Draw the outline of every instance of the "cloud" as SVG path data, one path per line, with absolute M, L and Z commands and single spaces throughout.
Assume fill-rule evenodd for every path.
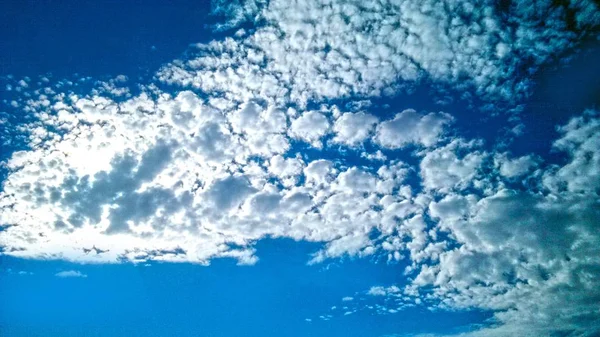
M 420 164 L 420 174 L 425 188 L 432 190 L 448 191 L 454 188 L 462 189 L 470 185 L 479 183 L 476 178 L 484 160 L 488 155 L 484 152 L 476 150 L 476 143 L 472 142 L 466 142 L 460 139 L 455 139 L 445 146 L 426 152 Z M 459 152 L 467 153 L 463 156 L 459 156 Z
M 8 274 L 13 275 L 26 276 L 34 275 L 34 273 L 29 271 L 19 270 L 18 271 L 11 269 L 13 268 L 8 268 L 4 271 Z
M 553 143 L 555 150 L 567 152 L 571 159 L 569 163 L 561 167 L 555 166 L 553 171 L 545 174 L 544 184 L 556 192 L 565 190 L 574 193 L 593 194 L 598 185 L 600 185 L 600 155 L 597 150 L 600 145 L 600 121 L 598 118 L 598 112 L 594 110 L 586 110 L 583 115 L 572 119 L 565 125 L 558 129 L 562 137 Z
M 62 271 L 55 274 L 56 277 L 63 278 L 87 278 L 87 275 L 75 270 L 69 270 L 65 271 Z
M 215 258 L 233 258 L 241 265 L 253 265 L 259 260 L 253 244 L 266 237 L 311 241 L 323 244 L 307 261 L 312 264 L 342 257 L 381 257 L 391 264 L 406 261 L 406 284 L 375 286 L 364 292 L 394 302 L 394 306 L 373 307 L 380 314 L 390 314 L 418 304 L 434 310 L 482 309 L 494 312 L 494 325 L 477 330 L 474 335 L 549 335 L 566 332 L 575 335 L 598 331 L 598 270 L 598 191 L 600 187 L 600 124 L 597 110 L 589 110 L 560 127 L 553 148 L 564 156 L 564 162 L 545 162 L 536 154 L 518 154 L 486 146 L 482 140 L 464 137 L 449 128 L 462 120 L 447 113 L 407 109 L 391 115 L 377 115 L 365 99 L 407 92 L 422 84 L 465 92 L 474 91 L 483 102 L 517 101 L 531 89 L 529 76 L 540 66 L 573 47 L 600 22 L 594 3 L 586 1 L 495 4 L 491 1 L 414 1 L 369 3 L 304 1 L 291 4 L 277 0 L 266 3 L 242 2 L 216 6 L 233 14 L 230 22 L 220 28 L 229 29 L 249 19 L 256 28 L 196 46 L 184 58 L 165 65 L 150 84 L 141 85 L 138 95 L 124 87 L 124 78 L 110 80 L 85 93 L 70 81 L 51 82 L 14 79 L 9 87 L 21 97 L 6 102 L 25 116 L 17 128 L 13 117 L 2 117 L 9 140 L 2 145 L 19 145 L 3 164 L 6 174 L 0 194 L 0 245 L 3 254 L 19 257 L 105 263 L 164 261 L 208 264 Z M 58 277 L 86 277 L 78 271 L 62 271 Z M 397 150 L 415 149 L 400 159 Z M 175 93 L 166 90 L 164 84 L 174 84 Z
M 319 112 L 315 111 L 309 111 L 304 113 L 299 117 L 292 121 L 290 131 L 290 136 L 294 138 L 298 138 L 310 143 L 315 147 L 321 147 L 320 139 L 326 134 L 330 126 L 329 122 L 326 116 Z
M 0 198 L 0 222 L 12 225 L 0 233 L 0 244 L 13 256 L 60 259 L 82 262 L 144 262 L 150 260 L 192 262 L 205 264 L 217 257 L 237 258 L 241 264 L 251 264 L 257 260 L 250 245 L 264 236 L 286 237 L 327 243 L 327 248 L 315 255 L 315 261 L 349 255 L 364 256 L 376 253 L 376 248 L 369 243 L 369 231 L 380 226 L 391 227 L 392 217 L 407 217 L 416 211 L 408 199 L 396 207 L 391 199 L 385 212 L 381 210 L 380 198 L 399 189 L 406 192 L 408 187 L 402 185 L 409 169 L 399 161 L 382 162 L 375 172 L 342 162 L 289 153 L 287 145 L 278 148 L 257 146 L 256 139 L 281 137 L 283 144 L 290 144 L 290 134 L 307 141 L 309 148 L 322 149 L 331 146 L 321 138 L 334 137 L 327 114 L 333 118 L 346 116 L 334 106 L 298 114 L 250 101 L 240 105 L 215 103 L 186 90 L 175 95 L 158 91 L 118 100 L 111 96 L 95 93 L 85 96 L 70 93 L 53 95 L 45 106 L 30 100 L 28 106 L 33 110 L 50 109 L 40 119 L 27 125 L 29 150 L 14 152 L 5 164 L 8 171 Z M 370 142 L 365 133 L 363 143 Z
M 442 199 L 429 205 L 429 214 L 438 221 L 439 230 L 448 233 L 460 247 L 441 252 L 438 263 L 424 263 L 412 285 L 405 289 L 407 293 L 419 292 L 426 301 L 436 299 L 442 307 L 465 308 L 475 307 L 494 311 L 498 326 L 471 333 L 476 336 L 531 335 L 551 335 L 557 331 L 570 331 L 575 335 L 583 335 L 587 332 L 599 331 L 599 327 L 593 318 L 599 307 L 586 299 L 600 296 L 596 290 L 598 283 L 590 277 L 600 268 L 600 261 L 591 257 L 598 253 L 595 243 L 600 239 L 593 227 L 600 219 L 595 201 L 600 184 L 593 174 L 584 173 L 597 153 L 599 147 L 589 147 L 597 140 L 599 129 L 592 126 L 597 124 L 597 112 L 587 110 L 582 117 L 575 117 L 566 125 L 560 128 L 562 135 L 554 146 L 569 153 L 570 161 L 560 168 L 550 165 L 537 181 L 544 193 L 523 189 L 509 189 L 500 185 L 490 194 L 488 181 L 485 193 L 461 192 L 449 193 Z M 577 169 L 587 187 L 567 182 L 563 173 Z M 507 175 L 500 170 L 501 177 Z M 580 151 L 587 151 L 583 157 Z
M 378 121 L 378 118 L 370 114 L 362 112 L 356 113 L 344 113 L 341 117 L 337 119 L 333 127 L 333 130 L 335 134 L 334 141 L 345 144 L 349 146 L 356 146 L 362 144 L 370 135 L 374 127 Z
M 371 287 L 367 293 L 368 295 L 375 296 L 385 296 L 389 294 L 394 294 L 400 292 L 400 288 L 396 286 L 385 287 L 381 286 L 373 286 L 375 287 Z
M 374 141 L 383 147 L 392 148 L 392 149 L 399 148 L 412 144 L 429 147 L 437 143 L 443 131 L 445 125 L 449 124 L 453 120 L 450 115 L 443 113 L 430 113 L 426 115 L 422 115 L 413 110 L 406 110 L 398 114 L 391 120 L 385 121 L 378 125 Z
M 571 1 L 559 4 L 548 1 L 536 3 L 510 3 L 503 5 L 488 0 L 476 1 L 465 0 L 446 2 L 408 0 L 400 2 L 378 1 L 368 5 L 342 0 L 330 1 L 312 0 L 293 3 L 278 1 L 250 1 L 217 6 L 219 13 L 226 11 L 232 20 L 223 27 L 233 28 L 245 21 L 256 28 L 251 31 L 240 30 L 236 37 L 198 45 L 193 58 L 174 62 L 164 67 L 157 76 L 161 81 L 197 88 L 208 93 L 220 93 L 233 100 L 243 100 L 250 96 L 259 96 L 272 101 L 305 104 L 312 100 L 389 95 L 427 80 L 445 84 L 458 89 L 471 89 L 484 97 L 512 100 L 529 92 L 531 79 L 521 70 L 526 69 L 533 71 L 562 52 L 574 46 L 585 36 L 594 36 L 594 27 L 598 24 L 597 5 L 592 1 Z
M 518 158 L 512 159 L 507 158 L 507 156 L 503 154 L 504 155 L 498 155 L 495 159 L 496 163 L 499 167 L 499 171 L 501 175 L 507 178 L 514 178 L 522 176 L 527 173 L 532 169 L 536 167 L 538 161 L 535 157 L 531 155 L 523 156 Z
M 117 102 L 106 96 L 57 96 L 50 106 L 57 108 L 30 126 L 32 149 L 15 152 L 6 163 L 8 173 L 0 198 L 0 222 L 11 225 L 0 231 L 2 253 L 20 257 L 62 259 L 80 262 L 162 261 L 208 263 L 215 258 L 235 258 L 241 266 L 258 262 L 253 243 L 267 236 L 322 242 L 324 247 L 313 254 L 310 264 L 341 257 L 387 256 L 389 262 L 407 259 L 409 284 L 372 287 L 367 294 L 402 301 L 378 312 L 389 314 L 417 304 L 451 310 L 476 308 L 493 311 L 499 326 L 477 332 L 536 331 L 540 334 L 565 329 L 580 331 L 596 328 L 591 318 L 598 306 L 586 299 L 595 298 L 598 284 L 592 277 L 599 267 L 595 223 L 599 221 L 595 196 L 600 183 L 593 171 L 598 151 L 598 113 L 590 109 L 561 127 L 553 148 L 566 154 L 566 164 L 547 164 L 531 154 L 519 157 L 484 149 L 481 141 L 453 137 L 419 125 L 426 116 L 408 111 L 410 122 L 397 124 L 404 131 L 395 144 L 421 143 L 418 150 L 410 154 L 417 167 L 387 157 L 374 167 L 357 166 L 343 161 L 343 157 L 327 159 L 286 152 L 272 157 L 247 141 L 258 128 L 285 137 L 294 127 L 292 121 L 279 128 L 264 126 L 277 110 L 250 102 L 218 108 L 189 91 L 173 96 L 162 93 L 153 98 L 144 94 Z M 335 126 L 308 144 L 309 148 L 332 151 L 337 142 L 321 142 L 322 138 L 335 137 Z M 372 138 L 398 120 L 397 116 L 374 124 Z M 216 143 L 200 142 L 207 127 L 217 130 Z M 362 137 L 351 146 L 376 145 L 369 137 Z M 63 271 L 57 277 L 85 277 L 77 271 Z M 339 120 L 345 113 L 330 113 Z M 61 137 L 51 134 L 60 127 Z M 437 136 L 423 135 L 426 129 Z

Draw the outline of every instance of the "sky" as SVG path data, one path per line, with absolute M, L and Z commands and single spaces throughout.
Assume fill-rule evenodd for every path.
M 385 0 L 369 2 L 344 0 L 264 1 L 42 1 L 0 2 L 0 336 L 464 336 L 599 336 L 600 332 L 600 54 L 600 7 L 596 1 L 473 1 Z

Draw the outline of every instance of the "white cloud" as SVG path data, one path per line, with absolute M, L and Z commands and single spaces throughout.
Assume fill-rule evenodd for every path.
M 591 1 L 572 1 L 561 7 L 546 1 L 538 4 L 520 3 L 502 7 L 488 0 L 477 1 L 467 0 L 444 2 L 408 0 L 400 2 L 381 1 L 365 4 L 339 0 L 332 1 L 312 0 L 292 3 L 278 0 L 267 2 L 244 1 L 242 6 L 231 5 L 218 7 L 233 15 L 231 25 L 235 26 L 245 20 L 253 21 L 258 29 L 247 34 L 199 45 L 194 58 L 171 63 L 160 71 L 158 77 L 165 82 L 195 87 L 209 93 L 218 92 L 235 101 L 255 96 L 278 102 L 290 101 L 304 105 L 310 100 L 334 99 L 355 96 L 378 96 L 393 93 L 424 78 L 459 88 L 472 88 L 483 96 L 511 100 L 529 90 L 528 80 L 519 69 L 526 67 L 534 69 L 577 43 L 577 38 L 584 34 L 593 34 L 593 27 L 599 23 L 596 5 Z M 572 25 L 567 25 L 568 17 L 564 11 L 570 11 L 575 19 Z
M 456 188 L 461 189 L 472 185 L 476 182 L 475 178 L 486 154 L 478 151 L 469 152 L 460 158 L 457 154 L 458 151 L 472 150 L 476 146 L 473 142 L 467 143 L 462 140 L 457 139 L 444 146 L 425 153 L 420 165 L 420 174 L 422 178 L 422 184 L 426 189 L 446 191 Z
M 65 271 L 62 271 L 55 274 L 56 277 L 63 278 L 87 278 L 87 275 L 75 270 L 69 270 Z
M 145 94 L 117 103 L 103 96 L 61 98 L 60 113 L 49 114 L 31 126 L 33 150 L 15 152 L 7 162 L 8 173 L 0 198 L 0 222 L 13 225 L 0 231 L 0 242 L 6 254 L 20 257 L 65 259 L 79 262 L 162 261 L 209 263 L 212 258 L 228 257 L 248 266 L 259 261 L 252 243 L 266 236 L 323 242 L 324 248 L 313 255 L 310 264 L 345 256 L 363 257 L 380 254 L 392 262 L 404 259 L 411 265 L 406 271 L 412 282 L 403 289 L 397 286 L 373 287 L 368 294 L 410 298 L 410 303 L 445 308 L 479 308 L 496 312 L 496 319 L 508 329 L 534 324 L 535 330 L 567 326 L 578 330 L 590 326 L 579 316 L 592 313 L 597 308 L 585 301 L 585 294 L 595 294 L 598 283 L 588 277 L 598 268 L 596 241 L 600 239 L 592 226 L 599 221 L 594 202 L 599 182 L 592 169 L 598 153 L 598 113 L 589 111 L 559 129 L 561 135 L 554 148 L 568 152 L 569 162 L 561 166 L 547 166 L 531 155 L 512 159 L 506 153 L 484 152 L 478 140 L 427 138 L 418 133 L 412 137 L 427 146 L 414 153 L 420 168 L 384 158 L 379 169 L 346 165 L 339 158 L 306 160 L 301 154 L 268 155 L 244 141 L 260 129 L 285 136 L 293 127 L 293 122 L 280 129 L 265 126 L 275 109 L 254 104 L 223 106 L 219 110 L 190 92 L 173 97 L 162 93 L 154 100 Z M 207 127 L 216 128 L 221 145 L 200 142 Z M 405 179 L 417 170 L 423 190 L 406 185 Z M 541 170 L 525 185 L 514 179 L 534 169 Z M 62 137 L 53 136 L 55 126 L 62 128 Z M 543 194 L 529 190 L 530 185 L 543 189 Z M 551 323 L 545 317 L 557 317 Z M 371 237 L 375 229 L 379 237 Z
M 173 96 L 156 90 L 153 97 L 145 93 L 117 102 L 106 96 L 55 95 L 50 104 L 58 111 L 45 114 L 41 120 L 30 125 L 30 144 L 34 149 L 14 153 L 7 163 L 9 172 L 0 195 L 0 222 L 8 224 L 17 224 L 0 233 L 0 243 L 14 256 L 71 260 L 81 262 L 105 262 L 162 260 L 207 263 L 215 257 L 233 257 L 243 264 L 253 264 L 257 259 L 249 245 L 265 236 L 288 237 L 329 243 L 316 259 L 334 258 L 346 254 L 364 256 L 376 253 L 376 248 L 369 243 L 368 232 L 383 223 L 391 224 L 391 217 L 377 212 L 380 197 L 402 187 L 407 170 L 403 163 L 387 162 L 375 173 L 323 159 L 310 160 L 307 164 L 299 153 L 293 157 L 285 150 L 279 156 L 255 146 L 249 139 L 281 137 L 287 142 L 286 134 L 294 131 L 294 123 L 287 124 L 285 115 L 271 105 L 264 106 L 251 102 L 240 106 L 204 100 L 188 90 Z M 316 136 L 312 138 L 313 126 L 305 136 L 319 146 Z M 328 122 L 320 111 L 314 113 L 318 120 Z M 393 206 L 389 211 L 397 215 L 406 214 Z M 32 109 L 44 109 L 32 101 Z M 311 116 L 310 111 L 299 117 Z M 61 137 L 55 130 L 60 127 Z
M 38 92 L 31 80 L 14 81 L 9 87 L 28 97 L 16 101 L 16 107 L 38 118 L 20 127 L 29 149 L 13 153 L 5 165 L 8 171 L 0 193 L 0 224 L 9 224 L 0 231 L 2 253 L 19 257 L 108 263 L 159 261 L 209 263 L 213 258 L 228 257 L 248 266 L 259 261 L 252 244 L 267 236 L 322 242 L 324 247 L 313 255 L 310 264 L 344 256 L 387 256 L 390 263 L 406 259 L 409 286 L 371 287 L 369 295 L 409 299 L 411 303 L 451 309 L 477 308 L 494 311 L 497 325 L 474 334 L 541 335 L 567 330 L 576 335 L 599 328 L 593 319 L 597 313 L 599 252 L 597 191 L 600 187 L 600 124 L 597 113 L 590 110 L 561 127 L 554 148 L 567 154 L 568 163 L 548 166 L 532 154 L 512 159 L 509 154 L 484 149 L 480 141 L 460 138 L 446 130 L 455 118 L 443 112 L 420 113 L 410 109 L 382 119 L 368 112 L 369 106 L 354 102 L 364 112 L 342 112 L 336 107 L 307 108 L 337 99 L 360 99 L 392 94 L 427 81 L 457 89 L 473 88 L 484 99 L 514 99 L 529 89 L 527 73 L 576 44 L 577 38 L 600 21 L 591 1 L 572 1 L 558 7 L 550 2 L 514 2 L 504 9 L 490 1 L 327 2 L 315 0 L 294 3 L 276 0 L 265 3 L 244 2 L 242 7 L 229 6 L 235 24 L 250 19 L 261 23 L 253 30 L 198 46 L 187 53 L 192 58 L 169 63 L 156 76 L 159 81 L 192 88 L 172 96 L 153 85 L 142 86 L 137 97 L 122 86 L 124 78 L 107 81 L 89 93 L 76 93 L 68 80 Z M 395 159 L 393 150 L 413 145 L 418 148 L 408 162 L 419 161 L 413 168 Z M 335 146 L 343 151 L 361 151 L 361 157 L 373 160 L 368 168 L 333 152 Z M 86 277 L 73 269 L 55 274 L 60 277 Z M 576 33 L 566 29 L 566 18 L 572 17 Z M 310 151 L 296 154 L 295 141 Z M 387 314 L 400 308 L 384 308 Z M 516 178 L 528 177 L 527 184 Z
M 337 119 L 333 127 L 333 130 L 335 134 L 334 141 L 336 142 L 343 143 L 349 146 L 354 146 L 362 144 L 370 135 L 375 125 L 379 121 L 376 117 L 370 114 L 362 112 L 356 113 L 344 113 L 341 117 Z
M 304 169 L 304 173 L 308 182 L 313 182 L 317 184 L 325 184 L 331 181 L 334 174 L 335 174 L 335 170 L 331 161 L 321 159 L 312 162 L 308 164 L 306 168 Z
M 544 193 L 520 189 L 507 189 L 503 183 L 493 182 L 494 177 L 486 177 L 488 190 L 481 194 L 475 191 L 449 194 L 429 205 L 429 213 L 437 222 L 440 230 L 449 234 L 460 248 L 439 252 L 439 263 L 422 264 L 418 274 L 404 292 L 430 300 L 436 298 L 442 307 L 461 308 L 479 308 L 495 311 L 496 326 L 466 334 L 476 336 L 532 335 L 539 336 L 552 335 L 558 331 L 570 330 L 574 336 L 600 330 L 593 318 L 599 307 L 585 299 L 597 296 L 598 282 L 589 277 L 600 265 L 600 260 L 589 257 L 598 255 L 597 243 L 600 238 L 593 227 L 600 219 L 596 210 L 595 200 L 600 183 L 595 174 L 587 170 L 599 151 L 600 147 L 594 146 L 600 133 L 596 111 L 586 111 L 583 116 L 574 118 L 566 125 L 559 129 L 563 136 L 554 144 L 556 148 L 567 152 L 571 160 L 563 166 L 546 166 L 544 174 L 536 178 Z M 529 167 L 530 157 L 525 156 L 512 161 L 516 165 L 508 170 L 511 174 L 499 171 L 499 176 L 510 179 L 516 176 L 511 172 L 527 172 L 519 168 L 524 161 Z M 504 162 L 509 161 L 504 154 L 496 154 Z
M 360 169 L 356 168 L 352 168 L 344 172 L 340 173 L 337 179 L 337 186 L 339 186 L 339 189 L 348 193 L 359 192 L 357 193 L 370 192 L 375 191 L 377 184 L 377 178 L 373 175 Z
M 405 110 L 395 115 L 393 120 L 385 121 L 378 125 L 374 139 L 375 142 L 384 147 L 395 149 L 403 147 L 411 144 L 420 145 L 428 147 L 435 145 L 438 141 L 444 130 L 444 126 L 450 123 L 453 119 L 450 115 L 443 113 L 430 113 L 426 115 L 419 114 L 414 110 Z
M 395 294 L 400 292 L 400 288 L 396 286 L 382 287 L 384 286 L 373 286 L 375 287 L 371 287 L 367 293 L 368 295 L 375 296 L 385 296 L 391 294 Z
M 291 185 L 295 185 L 296 181 L 294 180 L 302 173 L 304 166 L 304 162 L 299 158 L 284 158 L 278 155 L 271 158 L 269 162 L 268 171 L 281 179 L 286 179 L 293 178 Z
M 358 255 L 360 251 L 371 244 L 371 243 L 366 233 L 353 233 L 349 235 L 346 235 L 338 239 L 331 241 L 324 250 L 319 251 L 309 262 L 309 264 L 319 263 L 329 258 L 335 258 L 347 254 L 354 255 Z M 367 253 L 366 255 L 371 255 Z
M 226 212 L 231 209 L 239 207 L 239 206 L 247 196 L 256 191 L 251 186 L 248 180 L 243 176 L 225 176 L 225 177 L 217 179 L 210 184 L 206 190 L 205 195 L 205 200 L 213 205 L 214 212 Z
M 568 164 L 561 167 L 555 167 L 556 172 L 547 173 L 544 182 L 547 187 L 558 193 L 565 189 L 570 192 L 575 193 L 593 193 L 600 183 L 600 154 L 598 150 L 600 147 L 600 119 L 596 110 L 586 110 L 582 116 L 570 120 L 569 123 L 559 128 L 562 137 L 554 143 L 554 148 L 561 151 L 565 151 L 570 155 L 571 160 Z
M 330 125 L 327 117 L 320 112 L 316 111 L 306 111 L 299 117 L 292 121 L 289 133 L 291 137 L 303 140 L 315 147 L 321 147 L 321 138 L 328 132 Z
M 502 176 L 508 178 L 514 178 L 519 177 L 527 173 L 537 166 L 537 162 L 536 158 L 531 155 L 528 155 L 513 159 L 510 159 L 504 154 L 498 155 L 494 158 L 497 166 L 499 166 L 499 171 Z

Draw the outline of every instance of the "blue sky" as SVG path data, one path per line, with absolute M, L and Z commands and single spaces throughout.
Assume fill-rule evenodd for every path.
M 181 1 L 165 4 L 159 1 L 37 1 L 5 2 L 0 5 L 0 180 L 0 336 L 35 336 L 592 336 L 600 332 L 598 321 L 600 192 L 599 40 L 600 10 L 594 1 L 520 3 L 484 1 L 381 1 L 368 5 L 350 1 Z
M 375 283 L 399 281 L 396 270 L 365 260 L 344 261 L 326 266 L 306 266 L 306 256 L 319 247 L 286 240 L 266 240 L 257 245 L 262 261 L 251 267 L 240 267 L 230 260 L 216 260 L 208 268 L 185 264 L 154 264 L 150 267 L 125 265 L 75 265 L 63 262 L 27 262 L 5 259 L 2 264 L 31 271 L 33 275 L 3 275 L 2 306 L 4 328 L 12 334 L 70 335 L 106 335 L 161 336 L 173 334 L 182 336 L 261 335 L 269 333 L 296 336 L 389 334 L 402 330 L 427 332 L 451 330 L 490 317 L 480 312 L 433 313 L 423 309 L 410 311 L 402 315 L 374 315 L 370 312 L 360 312 L 344 317 L 348 303 L 341 300 L 356 291 L 367 288 Z M 59 270 L 71 270 L 73 267 L 88 277 L 61 278 L 52 276 Z M 321 315 L 332 315 L 331 319 L 326 321 L 319 319 Z M 374 303 L 361 295 L 363 303 Z M 330 310 L 334 302 L 340 309 Z M 430 326 L 430 321 L 435 321 L 435 328 Z

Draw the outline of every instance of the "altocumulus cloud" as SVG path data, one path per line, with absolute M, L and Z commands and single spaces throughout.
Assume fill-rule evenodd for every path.
M 256 264 L 254 243 L 264 237 L 283 237 L 325 244 L 308 262 L 316 263 L 345 256 L 381 256 L 391 262 L 407 259 L 407 285 L 375 285 L 364 293 L 387 298 L 396 305 L 389 313 L 414 305 L 451 310 L 477 308 L 494 311 L 494 324 L 471 334 L 489 336 L 575 334 L 597 333 L 600 296 L 599 204 L 600 173 L 600 114 L 594 109 L 585 110 L 560 127 L 552 148 L 566 157 L 564 163 L 548 163 L 535 154 L 516 155 L 455 133 L 452 127 L 458 118 L 442 111 L 400 110 L 383 117 L 370 112 L 366 99 L 395 94 L 426 82 L 473 91 L 483 100 L 515 101 L 530 91 L 528 73 L 574 46 L 600 22 L 597 5 L 588 1 L 497 4 L 491 1 L 416 1 L 380 2 L 308 1 L 288 3 L 278 0 L 233 8 L 231 20 L 221 28 L 230 29 L 251 17 L 257 29 L 237 31 L 232 37 L 195 46 L 184 59 L 174 61 L 159 69 L 152 83 L 141 84 L 141 92 L 133 94 L 122 77 L 98 83 L 86 93 L 69 80 L 15 80 L 7 87 L 19 95 L 6 103 L 32 117 L 7 133 L 10 142 L 24 141 L 26 149 L 14 152 L 4 163 L 7 173 L 0 195 L 0 243 L 4 254 L 20 257 L 102 263 L 161 261 L 209 264 L 213 258 L 234 257 L 241 264 Z M 57 277 L 86 277 L 78 271 L 62 271 Z M 330 99 L 343 99 L 353 104 L 333 105 Z M 343 155 L 351 152 L 360 162 Z M 173 84 L 176 90 L 160 89 Z
M 246 1 L 243 6 L 223 4 L 216 9 L 231 17 L 230 28 L 247 20 L 263 23 L 252 31 L 239 30 L 234 38 L 197 45 L 197 57 L 176 61 L 164 67 L 157 75 L 161 80 L 221 94 L 233 101 L 245 101 L 248 97 L 265 96 L 277 102 L 293 102 L 303 105 L 312 99 L 325 99 L 393 94 L 405 86 L 428 80 L 461 88 L 474 88 L 480 95 L 511 100 L 527 93 L 531 81 L 522 75 L 523 71 L 531 72 L 559 53 L 576 45 L 577 41 L 600 22 L 596 4 L 592 1 L 569 1 L 560 4 L 550 1 L 521 2 L 473 1 L 386 0 L 365 2 L 361 1 L 323 0 L 294 1 L 277 0 L 273 1 Z

